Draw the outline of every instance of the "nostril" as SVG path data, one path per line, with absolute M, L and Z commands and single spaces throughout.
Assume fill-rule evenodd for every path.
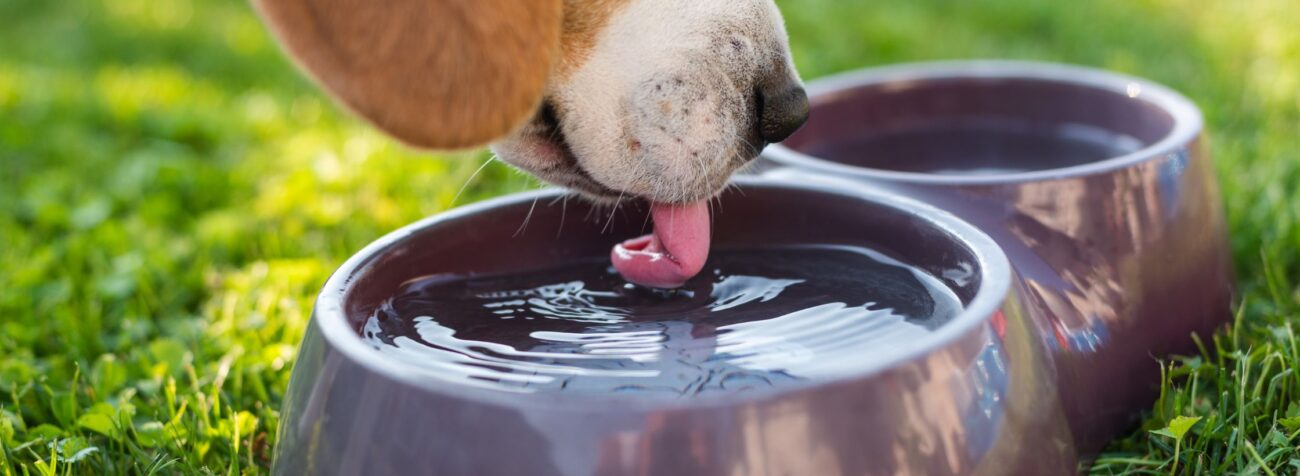
M 776 94 L 760 93 L 759 97 L 760 103 L 759 107 L 760 115 L 759 121 L 760 133 L 764 140 L 770 143 L 779 142 L 786 139 L 795 132 L 806 122 L 809 112 L 809 105 L 806 91 L 801 87 L 796 86 L 791 88 L 785 89 Z

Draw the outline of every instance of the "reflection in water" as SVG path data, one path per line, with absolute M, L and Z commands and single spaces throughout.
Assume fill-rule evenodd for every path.
M 436 276 L 409 283 L 365 323 L 363 337 L 380 352 L 424 370 L 431 377 L 456 383 L 519 392 L 631 393 L 676 396 L 749 390 L 851 373 L 908 348 L 961 310 L 958 298 L 935 278 L 866 249 L 840 246 L 802 246 L 714 251 L 705 272 L 680 289 L 668 291 L 635 287 L 596 261 L 516 275 L 480 277 Z
M 871 129 L 851 138 L 807 145 L 804 153 L 836 162 L 873 169 L 941 175 L 998 175 L 1072 167 L 1131 153 L 1144 146 L 1138 138 L 1082 123 L 1045 124 L 1033 121 L 987 116 L 975 118 L 921 121 L 902 125 Z

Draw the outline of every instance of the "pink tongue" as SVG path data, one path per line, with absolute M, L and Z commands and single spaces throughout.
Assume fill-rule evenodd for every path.
M 625 279 L 640 285 L 661 288 L 674 288 L 682 285 L 701 270 L 707 258 L 710 244 L 710 217 L 706 200 L 680 205 L 651 203 L 651 215 L 654 222 L 654 230 L 652 234 L 628 240 L 614 247 L 611 253 L 611 259 L 614 266 Z

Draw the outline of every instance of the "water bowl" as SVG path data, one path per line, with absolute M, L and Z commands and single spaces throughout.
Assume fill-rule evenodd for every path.
M 1157 394 L 1161 374 L 1156 358 L 1198 353 L 1192 334 L 1205 337 L 1232 317 L 1232 267 L 1222 207 L 1213 167 L 1202 140 L 1202 115 L 1189 100 L 1165 87 L 1142 79 L 1087 68 L 1043 63 L 972 61 L 903 65 L 857 71 L 816 81 L 808 86 L 812 110 L 810 122 L 784 143 L 767 148 L 762 164 L 767 174 L 805 181 L 820 181 L 862 190 L 887 190 L 925 201 L 953 213 L 982 229 L 1003 248 L 1018 278 L 1013 286 L 1051 355 L 1064 407 L 1080 454 L 1091 454 L 1132 425 Z
M 549 191 L 509 196 L 440 214 L 394 232 L 354 255 L 328 280 L 318 299 L 285 399 L 273 472 L 280 474 L 600 475 L 647 474 L 1069 474 L 1078 463 L 1048 345 L 1017 291 L 1009 261 L 990 237 L 952 215 L 921 202 L 876 190 L 743 177 L 714 203 L 714 255 L 722 265 L 692 297 L 649 295 L 641 288 L 577 286 L 572 276 L 603 272 L 611 245 L 645 230 L 645 212 L 631 207 L 615 214 Z M 611 293 L 634 293 L 635 299 L 700 299 L 709 306 L 633 319 L 576 312 L 575 299 L 610 299 Z M 762 259 L 726 260 L 732 250 L 775 250 L 768 262 L 817 263 L 804 279 L 778 280 L 776 272 L 744 271 Z M 744 318 L 728 312 L 798 291 L 817 305 L 817 312 L 780 312 Z M 478 289 L 463 282 L 466 276 L 489 280 L 494 276 L 530 276 L 527 290 Z M 942 310 L 955 305 L 941 322 L 899 318 L 900 309 Z M 426 291 L 453 289 L 476 306 L 430 300 Z M 876 292 L 871 303 L 836 302 L 836 297 L 848 288 Z M 412 308 L 429 315 L 404 322 L 400 316 Z M 528 320 L 543 309 L 554 319 Z M 824 254 L 867 249 L 866 255 Z M 804 255 L 815 244 L 821 254 Z

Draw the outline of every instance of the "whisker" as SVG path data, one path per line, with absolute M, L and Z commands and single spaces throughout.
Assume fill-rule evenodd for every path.
M 706 182 L 705 186 L 710 185 L 707 183 L 708 179 L 708 171 L 702 159 L 697 155 L 694 158 L 699 170 L 700 175 L 705 178 Z
M 612 223 L 614 216 L 617 211 L 624 194 L 621 190 L 620 193 L 613 206 L 610 213 L 608 219 L 603 227 L 602 225 L 601 234 L 604 234 L 609 228 Z
M 583 219 L 584 222 L 591 222 L 594 214 L 603 213 L 599 211 L 606 205 L 600 202 L 594 202 L 588 209 L 586 214 Z
M 567 192 L 558 197 L 561 201 L 561 214 L 559 226 L 557 228 L 556 237 L 558 238 L 561 236 L 567 212 L 567 202 L 569 197 L 571 193 Z M 552 205 L 555 203 L 552 201 Z
M 737 183 L 733 181 L 729 181 L 726 187 L 724 187 L 723 191 L 730 190 L 734 190 L 738 193 L 743 197 L 746 196 L 744 189 Z
M 529 222 L 537 204 L 539 198 L 534 198 L 531 204 L 528 212 L 522 224 L 516 231 L 512 237 L 518 237 L 526 228 Z
M 645 232 L 650 223 L 652 214 L 651 210 L 647 209 L 645 215 L 641 229 L 642 232 Z M 659 186 L 656 185 L 656 194 L 658 191 Z
M 749 153 L 748 155 L 757 156 L 761 154 L 762 148 L 750 142 L 744 137 L 738 136 L 737 138 L 747 149 Z M 747 161 L 745 156 L 741 155 L 739 150 L 735 151 L 737 156 L 736 158 L 746 164 L 753 162 L 751 161 Z
M 496 154 L 491 154 L 485 162 L 480 166 L 467 178 L 465 182 L 454 196 L 450 203 L 449 207 L 454 206 L 463 193 L 467 190 L 468 187 L 479 174 L 491 163 L 497 159 Z
M 711 235 L 715 225 L 716 221 L 714 210 L 715 206 L 714 207 L 715 200 L 719 197 L 715 196 L 709 198 L 706 202 L 709 212 L 710 226 L 709 230 Z M 720 201 L 718 201 L 719 205 L 720 207 Z

